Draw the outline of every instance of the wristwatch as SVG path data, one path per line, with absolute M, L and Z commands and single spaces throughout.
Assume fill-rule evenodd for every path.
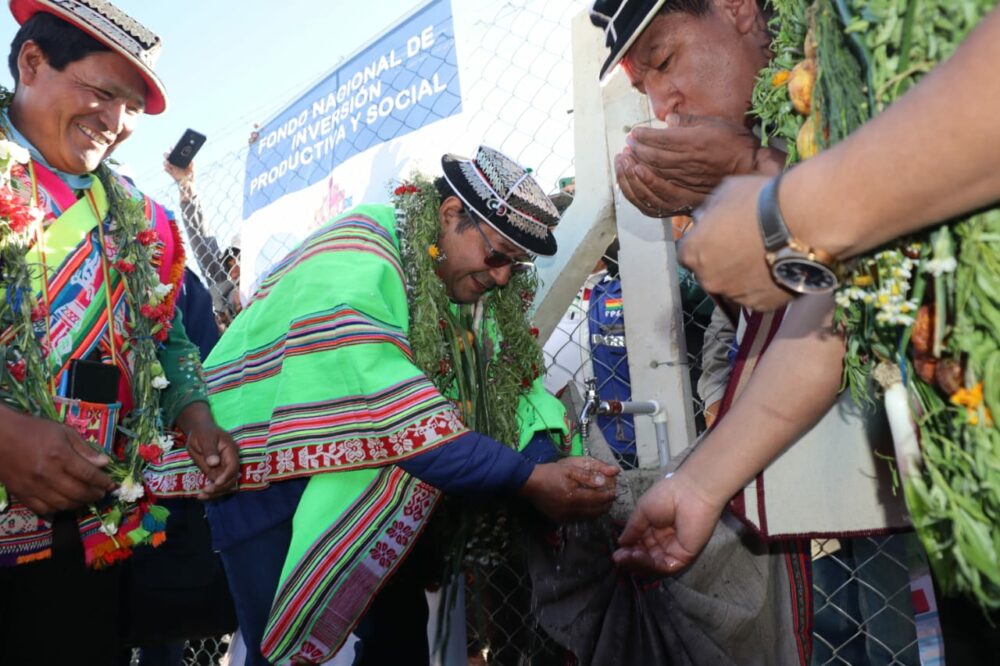
M 800 294 L 828 293 L 838 286 L 841 267 L 834 257 L 823 251 L 806 246 L 792 236 L 779 209 L 778 196 L 781 174 L 767 183 L 760 193 L 758 200 L 758 221 L 766 253 L 765 258 L 770 268 L 773 280 L 780 286 Z

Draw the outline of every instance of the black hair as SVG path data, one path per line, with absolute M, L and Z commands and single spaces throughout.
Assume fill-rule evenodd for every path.
M 38 12 L 22 24 L 11 43 L 8 65 L 16 87 L 19 82 L 18 58 L 22 47 L 28 40 L 36 43 L 46 57 L 49 65 L 57 71 L 62 71 L 70 64 L 94 53 L 111 51 L 110 48 L 61 18 L 47 12 Z
M 696 17 L 704 16 L 710 12 L 712 7 L 712 0 L 667 0 L 658 12 L 657 16 L 667 15 L 666 14 L 683 12 Z M 756 0 L 758 6 L 765 19 L 769 19 L 772 14 L 771 4 L 766 0 Z
M 705 16 L 711 9 L 711 0 L 667 0 L 659 11 L 657 15 L 682 12 L 695 16 Z
M 231 246 L 222 253 L 221 260 L 224 269 L 229 270 L 230 267 L 238 263 L 240 258 L 241 252 L 240 248 L 235 246 Z
M 458 196 L 446 179 L 442 176 L 438 176 L 434 181 L 434 186 L 438 193 L 442 202 L 452 196 Z M 456 229 L 457 232 L 462 232 L 472 227 L 474 222 L 463 201 L 461 218 Z

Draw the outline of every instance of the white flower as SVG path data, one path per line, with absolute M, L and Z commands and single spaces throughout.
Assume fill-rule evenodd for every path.
M 848 292 L 842 291 L 838 291 L 835 295 L 835 301 L 838 306 L 842 308 L 850 308 L 851 299 Z
M 132 477 L 126 477 L 119 488 L 113 492 L 113 495 L 119 499 L 126 502 L 133 502 L 143 497 L 145 492 L 144 487 L 141 483 L 137 483 Z
M 106 521 L 102 521 L 100 528 L 101 532 L 110 537 L 112 537 L 118 532 L 118 527 L 116 523 L 112 520 L 108 520 Z
M 957 268 L 957 260 L 953 257 L 948 257 L 943 259 L 936 259 L 928 260 L 924 267 L 925 271 L 931 274 L 935 277 L 939 277 L 944 274 L 954 272 Z
M 153 388 L 162 390 L 167 388 L 171 383 L 166 379 L 164 375 L 159 375 L 152 378 L 152 386 Z
M 166 297 L 173 289 L 175 285 L 169 284 L 159 283 L 153 290 L 155 296 L 159 299 Z
M 156 443 L 161 449 L 165 453 L 169 451 L 174 447 L 175 443 L 173 438 L 170 434 L 165 433 L 158 435 Z
M 30 161 L 30 154 L 25 148 L 13 142 L 6 140 L 0 140 L 0 160 L 10 160 L 18 163 L 25 164 Z

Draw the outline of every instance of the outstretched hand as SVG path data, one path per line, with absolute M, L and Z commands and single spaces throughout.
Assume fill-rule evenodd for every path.
M 569 457 L 554 463 L 538 464 L 519 492 L 528 499 L 543 513 L 555 522 L 562 522 L 594 518 L 604 514 L 609 510 L 614 500 L 616 491 L 616 477 L 620 471 L 618 467 L 587 457 Z
M 615 563 L 644 575 L 661 576 L 675 574 L 691 564 L 708 542 L 724 507 L 702 496 L 681 474 L 662 479 L 642 496 L 619 539 L 620 548 L 613 554 Z

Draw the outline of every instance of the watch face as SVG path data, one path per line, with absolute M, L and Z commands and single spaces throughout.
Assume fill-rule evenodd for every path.
M 826 293 L 832 291 L 838 284 L 838 279 L 830 268 L 817 262 L 802 258 L 788 258 L 775 261 L 772 268 L 773 277 L 780 285 L 797 293 L 804 294 Z

